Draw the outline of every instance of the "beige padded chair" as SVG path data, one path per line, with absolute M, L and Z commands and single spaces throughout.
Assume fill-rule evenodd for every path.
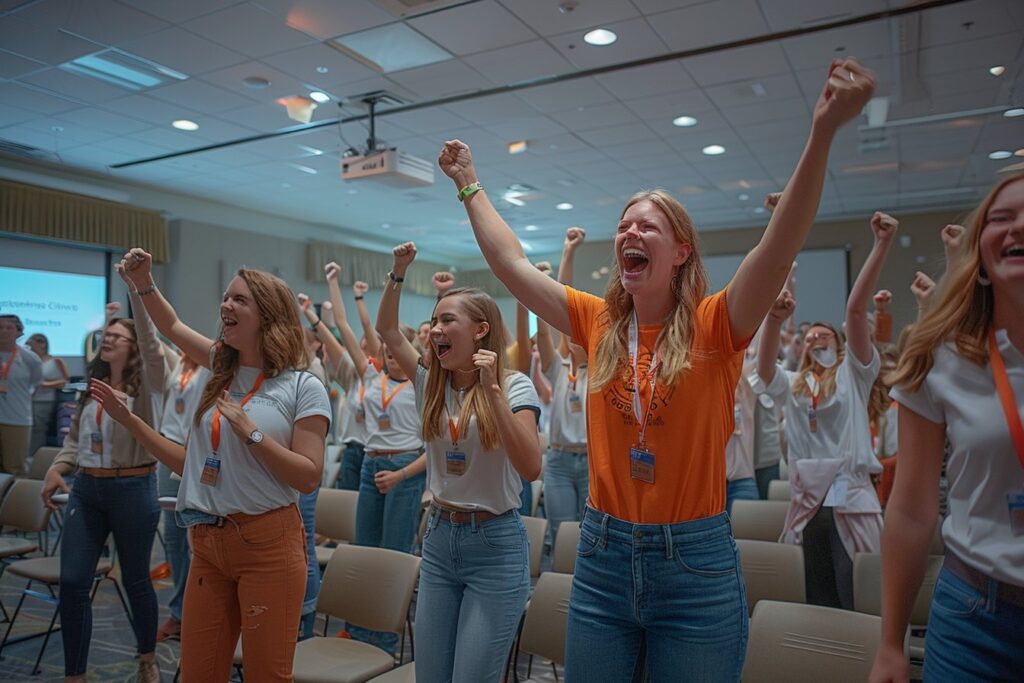
M 787 501 L 734 500 L 730 515 L 733 534 L 736 539 L 744 539 L 777 542 L 782 533 L 789 505 Z
M 790 483 L 786 480 L 771 480 L 769 484 L 767 495 L 767 500 L 776 501 L 784 501 L 788 502 L 790 499 Z
M 787 460 L 783 459 L 779 461 L 779 479 L 788 481 L 788 466 L 786 461 Z
M 882 601 L 881 556 L 877 553 L 857 553 L 854 559 L 854 611 L 880 616 Z M 916 597 L 910 616 L 910 624 L 915 627 L 923 627 L 927 624 L 930 611 L 931 598 L 939 572 L 944 560 L 944 556 L 930 554 L 921 587 Z
M 315 511 L 315 533 L 334 540 L 340 544 L 355 542 L 355 525 L 358 491 L 354 491 L 330 488 L 321 488 L 318 495 Z M 319 545 L 314 549 L 321 567 L 326 566 L 336 548 Z
M 371 683 L 415 683 L 416 679 L 415 672 L 415 663 L 410 663 L 399 667 L 372 679 Z
M 0 562 L 5 558 L 24 555 L 47 546 L 47 532 L 51 511 L 43 505 L 40 498 L 43 484 L 41 480 L 19 479 L 9 483 L 9 491 L 0 504 L 0 528 L 11 528 L 19 532 L 37 534 L 37 544 L 25 538 L 4 536 L 0 538 Z M 6 564 L 0 563 L 0 577 Z
M 419 572 L 420 557 L 387 549 L 347 545 L 337 547 L 326 569 L 317 601 L 317 611 L 371 630 L 394 633 L 401 636 L 400 652 L 404 650 L 405 625 L 410 603 Z M 361 683 L 392 669 L 395 663 L 393 656 L 374 646 L 356 640 L 333 637 L 315 637 L 298 643 L 296 648 L 293 675 L 296 683 Z
M 736 539 L 739 552 L 749 612 L 752 613 L 757 603 L 762 600 L 770 600 L 800 603 L 806 602 L 805 577 L 803 550 L 801 546 L 774 542 L 743 539 Z
M 542 499 L 543 491 L 543 480 L 539 479 L 528 483 L 530 484 L 531 490 L 531 516 L 537 516 L 537 511 Z
M 520 652 L 541 657 L 552 662 L 553 671 L 556 663 L 563 664 L 565 657 L 565 643 L 570 594 L 573 578 L 570 574 L 564 574 L 553 572 L 545 572 L 540 576 L 528 605 L 522 629 L 517 641 L 516 652 L 513 664 L 517 661 Z
M 27 478 L 35 480 L 44 480 L 47 471 L 52 464 L 60 449 L 55 447 L 40 447 L 34 454 L 28 471 Z
M 786 683 L 827 679 L 831 683 L 862 683 L 867 680 L 880 639 L 881 619 L 872 615 L 812 605 L 761 600 L 755 609 L 750 624 L 748 648 L 742 679 L 745 683 Z
M 544 545 L 546 537 L 548 525 L 548 519 L 527 516 L 523 516 L 522 519 L 526 529 L 529 545 L 530 576 L 535 578 L 539 576 Z
M 14 475 L 6 473 L 0 473 L 0 500 L 1 502 L 12 485 L 15 479 Z
M 341 472 L 341 464 L 336 462 L 327 462 L 324 467 L 321 488 L 334 489 Z
M 552 554 L 552 571 L 558 573 L 573 574 L 574 572 L 580 535 L 580 523 L 566 521 L 559 525 Z

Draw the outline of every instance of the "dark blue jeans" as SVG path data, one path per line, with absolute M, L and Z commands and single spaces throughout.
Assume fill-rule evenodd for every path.
M 358 491 L 360 487 L 362 465 L 365 454 L 365 450 L 363 444 L 352 442 L 346 443 L 342 454 L 341 463 L 341 471 L 338 479 L 336 483 L 336 488 L 347 490 L 353 490 Z
M 97 478 L 80 472 L 72 489 L 66 512 L 61 546 L 60 605 L 66 676 L 82 675 L 86 671 L 92 627 L 92 611 L 89 598 L 97 563 L 108 535 L 113 534 L 125 590 L 131 607 L 138 653 L 154 652 L 158 618 L 158 602 L 150 577 L 150 558 L 160 513 L 157 497 L 156 476 Z
M 737 550 L 726 513 L 707 518 L 665 525 L 636 524 L 609 516 L 588 506 L 585 510 L 570 601 L 566 645 L 566 682 L 571 683 L 617 683 L 646 680 L 658 683 L 669 681 L 740 681 L 748 634 L 748 612 Z
M 306 536 L 307 566 L 307 575 L 305 592 L 303 602 L 299 636 L 300 640 L 307 639 L 314 636 L 314 628 L 316 613 L 316 604 L 319 592 L 321 577 L 320 569 L 315 550 L 315 511 L 319 488 L 311 493 L 301 495 L 299 501 L 299 509 L 304 525 Z

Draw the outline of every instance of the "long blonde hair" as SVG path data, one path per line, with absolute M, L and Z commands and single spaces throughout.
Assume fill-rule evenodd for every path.
M 454 288 L 443 294 L 439 300 L 457 296 L 461 311 L 474 323 L 487 323 L 490 329 L 478 343 L 477 348 L 489 350 L 497 354 L 495 372 L 498 385 L 504 388 L 505 376 L 505 360 L 504 327 L 500 310 L 492 297 L 479 289 L 471 288 Z M 425 392 L 422 422 L 422 436 L 425 441 L 450 438 L 446 418 L 446 389 L 450 382 L 451 374 L 435 357 L 430 364 Z M 479 382 L 472 385 L 462 405 L 458 419 L 458 431 L 460 438 L 465 437 L 472 418 L 476 417 L 480 442 L 486 452 L 500 447 L 497 419 L 485 396 Z
M 868 398 L 868 416 L 870 422 L 874 422 L 887 411 L 892 401 L 889 391 L 889 375 L 881 371 L 872 386 Z M 889 343 L 882 343 L 877 345 L 878 350 L 882 363 L 889 359 L 898 364 L 900 355 L 896 345 Z
M 934 348 L 949 339 L 954 342 L 960 355 L 983 368 L 987 361 L 986 337 L 993 320 L 994 308 L 994 297 L 991 286 L 983 286 L 977 280 L 982 271 L 980 244 L 981 234 L 987 223 L 988 212 L 1000 192 L 1011 183 L 1024 181 L 1024 175 L 1017 174 L 1006 178 L 995 185 L 973 214 L 961 254 L 955 267 L 944 276 L 945 282 L 936 294 L 942 297 L 930 306 L 916 324 L 897 368 L 890 380 L 893 385 L 904 387 L 912 392 L 918 391 L 934 362 Z
M 665 384 L 675 383 L 684 371 L 692 367 L 692 348 L 694 333 L 694 321 L 697 308 L 709 288 L 709 280 L 700 256 L 698 237 L 691 218 L 681 203 L 663 189 L 635 193 L 623 208 L 622 216 L 632 206 L 642 201 L 650 201 L 666 216 L 677 240 L 692 247 L 690 256 L 678 269 L 670 284 L 676 299 L 676 306 L 667 317 L 654 345 L 661 357 L 658 369 L 658 379 Z M 597 392 L 617 378 L 621 362 L 628 357 L 628 330 L 634 308 L 632 296 L 626 291 L 621 281 L 617 262 L 612 268 L 605 296 L 607 328 L 597 345 L 594 365 L 589 376 L 589 391 Z
M 836 376 L 838 369 L 845 357 L 845 347 L 843 338 L 834 326 L 825 322 L 814 322 L 808 329 L 815 327 L 823 327 L 829 329 L 835 337 L 837 345 L 837 356 L 836 363 L 830 368 L 826 368 L 822 376 L 819 380 L 819 400 L 825 400 L 835 392 L 836 386 Z M 811 392 L 806 380 L 807 373 L 813 369 L 815 362 L 810 353 L 810 345 L 805 343 L 800 365 L 793 383 L 792 390 L 795 396 L 805 395 L 810 396 Z
M 304 335 L 295 304 L 295 296 L 285 282 L 272 274 L 257 270 L 241 268 L 237 272 L 237 276 L 243 279 L 249 288 L 260 319 L 260 326 L 257 341 L 257 351 L 262 359 L 265 376 L 270 379 L 289 369 L 306 369 L 310 364 Z M 195 416 L 195 424 L 199 424 L 203 415 L 229 387 L 237 372 L 240 363 L 238 350 L 218 341 L 211 366 L 212 376 L 204 388 Z M 222 326 L 220 336 L 224 336 Z

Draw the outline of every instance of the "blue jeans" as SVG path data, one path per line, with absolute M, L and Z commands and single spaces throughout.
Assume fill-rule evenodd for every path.
M 349 441 L 342 452 L 340 475 L 336 483 L 336 488 L 347 490 L 360 490 L 361 471 L 365 453 L 363 444 Z
M 653 683 L 668 681 L 739 681 L 748 637 L 748 614 L 738 554 L 726 514 L 668 525 L 636 524 L 609 516 L 588 506 L 584 514 L 569 609 L 566 649 L 566 681 L 584 683 L 639 681 L 646 674 Z
M 174 591 L 168 603 L 169 610 L 173 618 L 181 623 L 184 593 L 191 562 L 191 552 L 188 546 L 187 531 L 177 525 L 174 511 L 162 511 L 163 531 L 167 560 L 170 565 Z M 171 470 L 161 463 L 157 467 L 157 487 L 159 496 L 177 496 L 180 481 L 171 478 Z
M 300 495 L 298 507 L 302 518 L 306 536 L 307 564 L 307 571 L 306 584 L 301 615 L 299 635 L 300 640 L 312 637 L 316 614 L 316 604 L 319 592 L 321 575 L 315 548 L 315 510 L 319 489 L 315 489 L 312 493 Z
M 386 494 L 381 494 L 375 483 L 375 473 L 383 471 L 397 471 L 415 461 L 420 456 L 418 451 L 388 456 L 364 457 L 357 506 L 355 545 L 380 547 L 408 553 L 412 551 L 418 529 L 422 497 L 425 484 L 425 472 L 402 481 Z M 353 638 L 375 645 L 390 653 L 394 653 L 398 644 L 398 638 L 396 634 L 376 632 L 352 625 L 348 629 Z
M 756 482 L 754 478 L 745 478 L 727 482 L 726 492 L 727 496 L 727 512 L 731 514 L 731 507 L 734 500 L 759 500 L 760 498 Z
M 518 511 L 523 516 L 532 516 L 532 489 L 531 482 L 520 476 L 522 487 L 520 498 L 521 505 Z
M 155 475 L 136 477 L 96 478 L 81 472 L 76 478 L 67 507 L 61 547 L 59 608 L 62 627 L 66 676 L 82 675 L 86 672 L 92 628 L 92 610 L 89 598 L 97 563 L 108 535 L 113 534 L 123 582 L 131 608 L 138 653 L 154 652 L 159 610 L 157 598 L 150 576 L 150 557 L 160 514 L 157 500 Z
M 755 470 L 755 477 L 760 500 L 766 500 L 768 496 L 768 490 L 770 481 L 777 480 L 780 478 L 780 467 L 778 463 L 758 469 Z
M 983 593 L 943 566 L 934 589 L 926 637 L 924 680 L 937 682 L 956 681 L 1007 681 L 1020 680 L 1024 667 L 1024 608 L 998 600 L 995 582 L 990 580 L 989 590 Z
M 516 510 L 481 523 L 454 524 L 442 513 L 434 509 L 428 521 L 424 539 L 416 615 L 416 680 L 438 683 L 496 683 L 501 680 L 512 643 L 530 591 L 529 546 L 525 528 Z
M 544 490 L 545 512 L 550 524 L 553 540 L 557 533 L 558 527 L 562 521 L 579 521 L 582 517 L 587 498 L 589 488 L 588 458 L 586 453 L 575 453 L 551 448 L 548 452 L 544 474 Z

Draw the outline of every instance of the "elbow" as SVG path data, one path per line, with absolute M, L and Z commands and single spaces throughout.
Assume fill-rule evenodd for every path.
M 305 478 L 295 487 L 301 494 L 306 495 L 312 493 L 318 489 L 321 483 L 319 477 L 315 478 Z

